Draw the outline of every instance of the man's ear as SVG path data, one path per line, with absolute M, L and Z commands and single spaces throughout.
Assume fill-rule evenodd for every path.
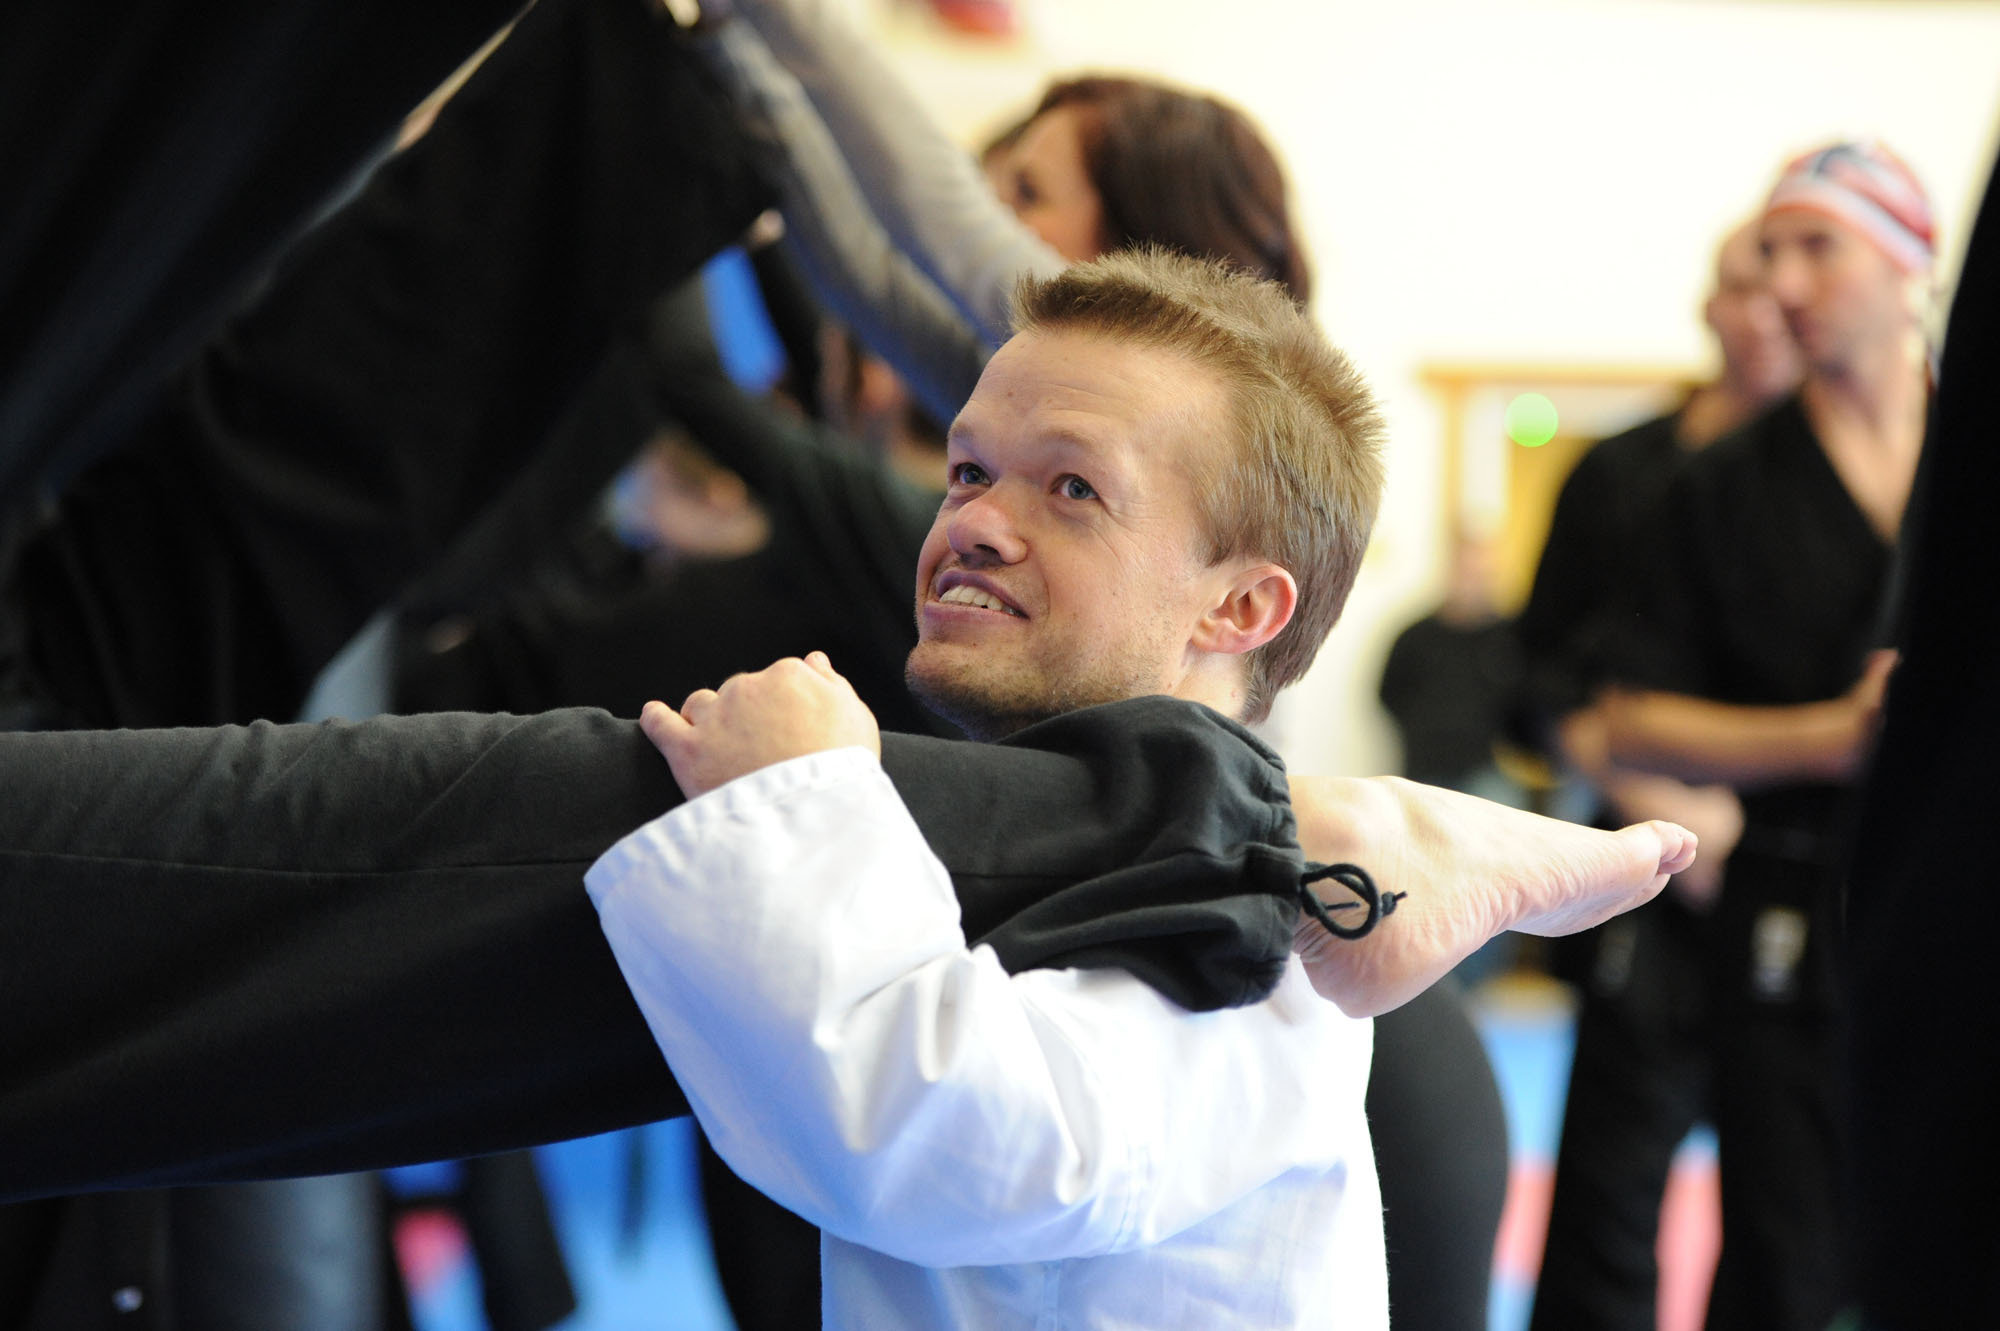
M 1297 588 L 1291 573 L 1276 564 L 1261 563 L 1242 570 L 1226 585 L 1225 593 L 1200 620 L 1189 645 L 1204 652 L 1229 655 L 1251 652 L 1276 637 L 1290 621 L 1297 605 Z

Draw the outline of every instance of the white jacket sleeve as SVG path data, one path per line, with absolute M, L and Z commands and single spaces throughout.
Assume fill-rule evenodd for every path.
M 1120 971 L 1004 973 L 990 948 L 966 948 L 950 883 L 871 754 L 846 749 L 769 767 L 682 806 L 617 844 L 586 875 L 616 958 L 676 1077 L 719 1153 L 744 1179 L 832 1234 L 902 1260 L 936 1267 L 1050 1260 L 1120 1251 L 1152 1243 L 1211 1215 L 1287 1170 L 1333 1158 L 1305 1111 L 1333 1075 L 1356 1097 L 1366 1074 L 1367 1025 L 1342 1019 L 1294 973 L 1271 1004 L 1191 1015 Z
M 966 151 L 942 133 L 929 114 L 874 48 L 825 0 L 737 0 L 741 16 L 755 26 L 781 64 L 798 80 L 834 137 L 874 211 L 895 241 L 960 307 L 987 341 L 996 346 L 1010 334 L 1012 291 L 1022 274 L 1051 275 L 1064 269 L 1066 261 L 998 200 Z

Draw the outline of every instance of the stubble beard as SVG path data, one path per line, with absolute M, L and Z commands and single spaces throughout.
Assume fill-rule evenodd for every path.
M 1074 708 L 1074 704 L 1021 680 L 995 680 L 975 662 L 927 663 L 922 644 L 906 660 L 905 683 L 919 703 L 979 742 L 998 740 L 1035 723 Z
M 1098 662 L 1077 669 L 1020 671 L 1006 669 L 973 653 L 933 660 L 922 643 L 906 658 L 905 683 L 918 702 L 977 741 L 999 740 L 1035 723 L 1088 707 L 1160 692 L 1157 680 L 1130 657 Z

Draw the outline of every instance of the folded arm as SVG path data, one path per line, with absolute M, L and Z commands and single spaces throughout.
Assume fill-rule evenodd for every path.
M 1619 764 L 1698 783 L 1717 782 L 1741 789 L 1786 782 L 1846 782 L 1856 778 L 1872 743 L 1888 678 L 1896 662 L 1894 652 L 1877 652 L 1850 690 L 1832 699 L 1802 704 L 1751 706 L 1662 691 L 1613 691 L 1597 704 L 1609 757 Z
M 967 949 L 948 878 L 869 754 L 851 747 L 766 768 L 687 805 L 620 843 L 586 877 L 616 956 L 656 1038 L 720 1154 L 748 1181 L 832 1234 L 902 1259 L 936 1267 L 1045 1260 L 1143 1247 L 1203 1219 L 1303 1161 L 1333 1162 L 1334 1148 L 1315 1140 L 1296 1106 L 1358 1100 L 1367 1065 L 1368 1031 L 1314 999 L 1295 967 L 1270 1004 L 1191 1015 L 1122 971 L 1037 971 L 1009 977 L 990 948 Z M 1227 1151 L 1197 1150 L 1221 1122 L 1232 1127 Z
M 982 1265 L 1103 1254 L 1151 1244 L 1205 1218 L 1290 1169 L 1337 1166 L 1361 1135 L 1326 1131 L 1330 1121 L 1359 1107 L 1371 1034 L 1314 998 L 1295 964 L 1268 1003 L 1194 1015 L 1121 970 L 1043 970 L 1008 976 L 991 947 L 968 948 L 949 878 L 869 750 L 866 729 L 824 723 L 830 709 L 866 712 L 817 656 L 694 694 L 678 714 L 651 704 L 644 722 L 694 800 L 618 843 L 585 877 L 613 950 L 653 1033 L 719 1152 L 745 1179 L 839 1238 L 927 1266 Z M 1230 1124 L 1226 1150 L 1204 1149 L 1219 1124 Z

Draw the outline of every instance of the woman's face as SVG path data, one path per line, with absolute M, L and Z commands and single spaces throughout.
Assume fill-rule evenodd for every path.
M 1067 260 L 1078 261 L 1098 257 L 1103 251 L 1103 203 L 1086 170 L 1079 108 L 1059 105 L 1037 117 L 1022 133 L 998 164 L 998 186 L 1001 196 L 1021 220 Z

